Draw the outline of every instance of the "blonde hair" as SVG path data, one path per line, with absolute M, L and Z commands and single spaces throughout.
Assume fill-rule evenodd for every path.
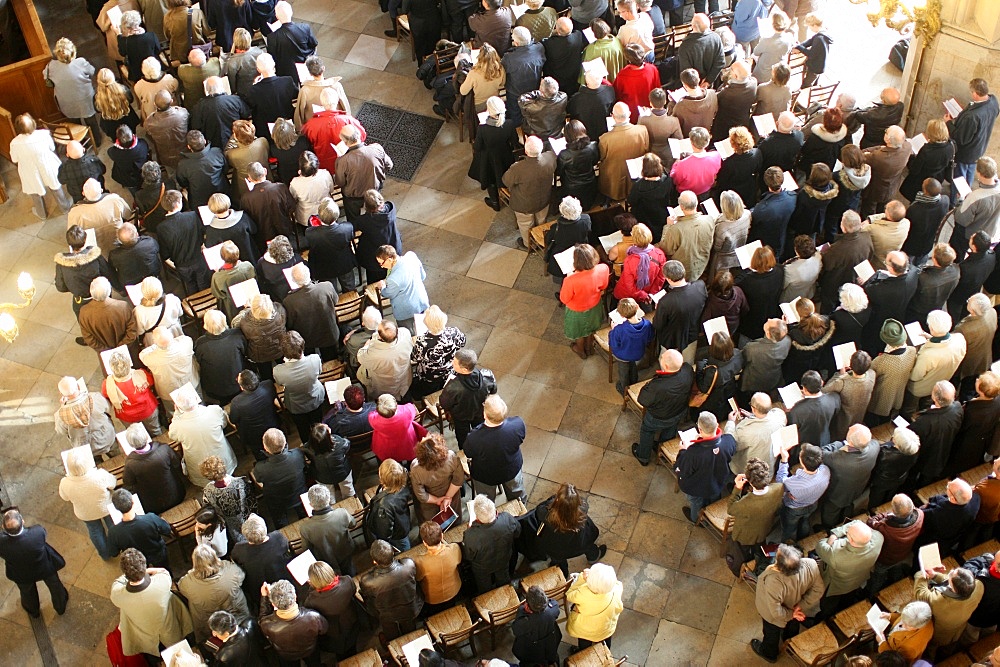
M 488 43 L 484 43 L 480 51 L 479 56 L 472 70 L 480 72 L 485 79 L 489 81 L 495 80 L 504 75 L 504 69 L 497 51 Z
M 927 141 L 933 143 L 948 141 L 950 137 L 947 125 L 943 119 L 930 119 L 927 124 L 925 134 Z
M 141 304 L 144 306 L 152 306 L 156 304 L 163 295 L 163 287 L 161 281 L 154 276 L 148 276 L 141 281 L 140 288 L 142 296 Z
M 237 28 L 234 32 L 233 37 L 232 51 L 234 54 L 237 50 L 244 51 L 248 51 L 251 47 L 252 38 L 250 32 L 244 28 Z
M 65 64 L 71 63 L 77 57 L 77 50 L 74 43 L 67 38 L 63 37 L 57 41 L 53 52 L 57 60 Z
M 317 590 L 327 587 L 333 582 L 337 575 L 333 568 L 324 561 L 316 561 L 309 566 L 308 571 L 308 580 L 310 585 Z
M 632 227 L 630 236 L 635 245 L 640 248 L 644 248 L 652 243 L 653 239 L 651 230 L 644 223 L 638 223 Z
M 207 205 L 211 212 L 217 215 L 225 212 L 231 209 L 231 201 L 229 197 L 222 193 L 215 193 L 210 196 Z
M 401 490 L 407 484 L 407 474 L 404 468 L 396 461 L 392 459 L 387 459 L 380 464 L 378 470 L 379 482 L 388 493 L 395 493 Z
M 432 334 L 437 335 L 441 334 L 447 325 L 448 317 L 437 305 L 432 305 L 424 312 L 424 323 L 428 331 Z
M 114 73 L 109 68 L 102 68 L 97 75 L 97 87 L 94 102 L 94 106 L 104 119 L 113 121 L 121 119 L 128 115 L 131 110 L 131 106 L 127 97 L 126 88 L 116 81 Z
M 251 299 L 250 310 L 253 317 L 258 320 L 269 320 L 273 318 L 275 313 L 274 305 L 269 295 L 265 294 L 258 294 Z

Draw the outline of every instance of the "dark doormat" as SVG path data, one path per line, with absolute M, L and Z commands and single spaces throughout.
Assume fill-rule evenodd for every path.
M 395 165 L 388 175 L 401 180 L 411 181 L 425 157 L 444 121 L 438 118 L 425 116 L 367 101 L 361 105 L 356 117 L 367 132 L 367 143 L 380 143 Z

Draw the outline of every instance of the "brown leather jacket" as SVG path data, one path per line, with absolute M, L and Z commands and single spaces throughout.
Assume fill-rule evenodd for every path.
M 384 627 L 387 623 L 413 621 L 421 611 L 424 601 L 416 580 L 416 566 L 411 558 L 396 560 L 387 568 L 375 568 L 362 575 L 359 582 L 360 591 L 370 612 L 377 616 Z
M 268 597 L 262 597 L 260 607 L 260 628 L 264 635 L 273 646 L 281 659 L 287 661 L 297 661 L 311 656 L 316 652 L 319 636 L 327 634 L 328 622 L 322 615 L 311 609 L 299 607 L 299 615 L 289 621 L 277 617 Z

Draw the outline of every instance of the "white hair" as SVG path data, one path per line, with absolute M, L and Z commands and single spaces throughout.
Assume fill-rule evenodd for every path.
M 291 276 L 294 282 L 300 287 L 307 285 L 311 282 L 311 273 L 309 267 L 304 262 L 300 262 L 292 267 L 291 272 Z
M 227 321 L 225 315 L 220 311 L 213 308 L 205 313 L 203 320 L 204 329 L 210 334 L 214 335 L 218 335 L 226 331 L 227 327 Z
M 255 63 L 258 72 L 262 74 L 266 72 L 273 72 L 275 68 L 275 62 L 273 56 L 267 53 L 263 53 L 256 57 Z
M 927 320 L 928 330 L 932 336 L 937 337 L 946 335 L 952 329 L 952 318 L 946 311 L 940 310 L 933 310 L 927 316 Z
M 900 613 L 900 622 L 910 628 L 918 629 L 924 626 L 931 621 L 932 615 L 932 610 L 929 604 L 924 601 L 913 601 L 904 606 Z
M 293 14 L 293 10 L 292 5 L 285 0 L 279 0 L 275 6 L 275 13 L 276 19 L 284 23 L 291 21 Z
M 83 185 L 82 192 L 85 198 L 90 201 L 97 201 L 103 192 L 103 188 L 100 183 L 100 182 L 93 178 L 89 178 Z
M 893 431 L 892 441 L 897 450 L 906 455 L 914 455 L 919 451 L 920 439 L 918 435 L 907 427 L 898 427 Z
M 330 491 L 324 484 L 314 484 L 308 491 L 308 500 L 310 505 L 314 511 L 324 509 L 330 505 Z
M 175 405 L 175 409 L 181 412 L 188 412 L 192 410 L 200 404 L 200 398 L 193 392 L 187 392 L 183 391 L 178 393 L 174 401 Z
M 91 296 L 94 301 L 102 302 L 107 300 L 110 297 L 112 289 L 109 280 L 103 276 L 99 276 L 91 281 L 90 288 L 90 292 Z
M 856 449 L 864 448 L 871 440 L 871 432 L 869 428 L 862 424 L 854 424 L 849 429 L 846 439 L 848 443 Z
M 492 524 L 496 518 L 496 507 L 494 502 L 485 495 L 479 493 L 473 501 L 473 512 L 477 520 L 482 524 Z
M 697 427 L 699 432 L 704 435 L 715 435 L 718 428 L 718 421 L 716 417 L 712 412 L 704 411 L 699 414 L 697 421 Z
M 567 196 L 562 199 L 559 205 L 559 212 L 561 216 L 567 220 L 579 220 L 583 212 L 581 203 L 576 197 Z
M 525 26 L 518 26 L 513 29 L 512 34 L 512 40 L 515 46 L 522 46 L 530 44 L 532 41 L 532 37 L 530 32 Z
M 204 83 L 206 94 L 210 96 L 216 95 L 224 92 L 224 90 L 221 77 L 213 76 L 207 78 Z
M 375 331 L 383 319 L 381 312 L 373 306 L 369 306 L 364 311 L 361 318 L 362 324 L 365 328 L 371 331 Z
M 532 158 L 537 157 L 542 153 L 543 147 L 543 142 L 539 137 L 532 135 L 525 138 L 524 145 L 525 155 Z
M 862 287 L 854 283 L 846 283 L 840 288 L 839 295 L 841 304 L 846 311 L 850 313 L 858 313 L 868 308 L 869 304 L 869 300 L 867 294 Z
M 126 430 L 126 440 L 133 449 L 141 449 L 150 443 L 150 437 L 142 422 L 137 422 L 130 425 Z
M 901 147 L 906 139 L 906 133 L 902 128 L 896 125 L 891 125 L 886 131 L 886 138 L 890 146 L 897 148 Z
M 693 191 L 688 190 L 681 192 L 678 198 L 678 204 L 683 211 L 693 211 L 697 209 L 698 203 L 697 195 Z
M 967 306 L 970 313 L 977 316 L 981 316 L 991 308 L 991 303 L 989 298 L 984 293 L 980 292 L 973 295 L 968 299 Z
M 612 117 L 616 124 L 619 123 L 623 123 L 629 120 L 631 112 L 627 104 L 623 102 L 616 102 L 612 109 Z
M 589 567 L 586 577 L 586 585 L 595 594 L 602 595 L 611 592 L 618 582 L 614 568 L 612 566 L 602 563 L 597 563 Z
M 153 56 L 149 56 L 142 61 L 141 66 L 141 71 L 144 77 L 151 80 L 156 78 L 161 74 L 162 70 L 159 60 Z
M 80 391 L 80 387 L 77 378 L 70 376 L 64 376 L 58 382 L 57 386 L 61 396 L 68 398 L 76 396 Z
M 779 114 L 776 124 L 778 130 L 784 133 L 790 132 L 794 127 L 796 123 L 796 117 L 791 111 L 784 111 Z

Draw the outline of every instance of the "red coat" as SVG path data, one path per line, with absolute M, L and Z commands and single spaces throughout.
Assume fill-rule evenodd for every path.
M 659 73 L 656 67 L 650 63 L 645 63 L 640 67 L 629 64 L 619 71 L 613 85 L 616 93 L 617 101 L 624 102 L 629 106 L 631 113 L 631 122 L 634 124 L 638 122 L 638 106 L 650 106 L 649 93 L 654 88 L 660 87 L 661 83 Z
M 401 404 L 393 417 L 386 418 L 374 411 L 369 414 L 368 418 L 373 430 L 372 443 L 372 451 L 380 462 L 390 458 L 400 462 L 408 461 L 414 458 L 417 436 L 413 426 L 413 421 L 416 416 L 416 408 L 411 404 Z
M 343 127 L 352 125 L 359 129 L 362 143 L 366 140 L 366 131 L 359 121 L 345 112 L 338 110 L 316 112 L 302 127 L 301 133 L 309 139 L 319 160 L 320 167 L 328 170 L 331 174 L 335 174 L 335 166 L 337 154 L 333 146 L 341 142 L 340 132 Z
M 145 374 L 148 384 L 147 388 L 138 393 L 131 378 L 124 382 L 116 383 L 119 390 L 126 398 L 120 410 L 115 410 L 115 415 L 121 422 L 132 423 L 140 422 L 151 416 L 158 406 L 158 402 L 154 390 L 154 379 L 148 370 L 141 368 L 141 372 Z M 102 395 L 108 399 L 107 383 L 116 381 L 109 375 L 102 384 Z
M 617 283 L 614 290 L 614 297 L 620 300 L 627 297 L 633 298 L 639 303 L 649 303 L 652 295 L 660 291 L 663 287 L 665 280 L 662 269 L 666 261 L 665 255 L 661 249 L 655 246 L 650 246 L 649 283 L 643 291 L 636 287 L 637 270 L 640 260 L 639 255 L 627 255 L 623 264 L 622 274 Z

